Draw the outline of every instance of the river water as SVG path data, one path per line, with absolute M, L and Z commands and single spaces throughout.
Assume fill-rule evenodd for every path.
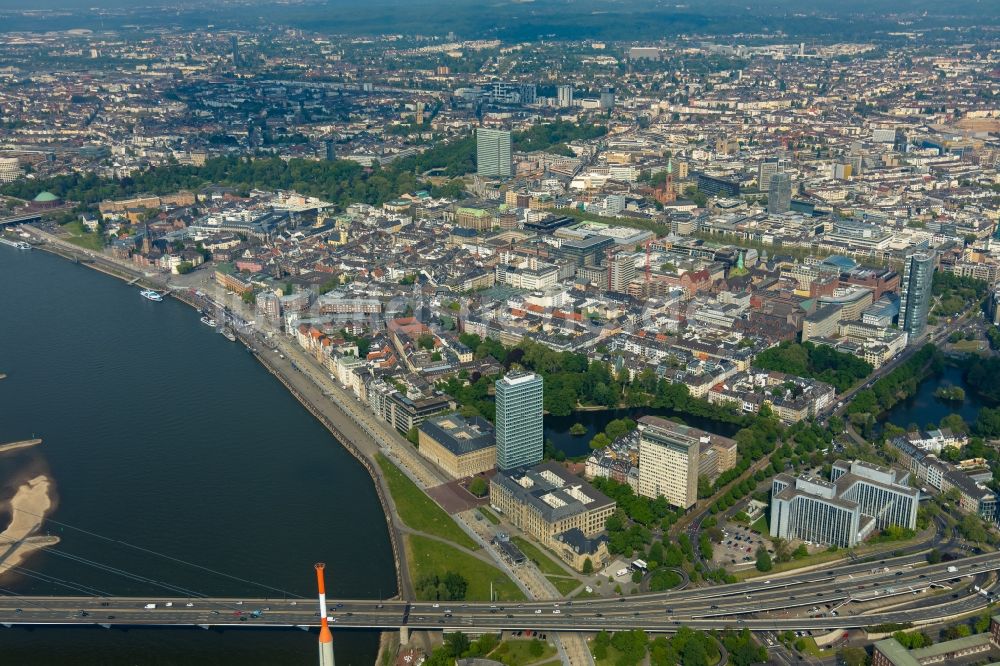
M 157 304 L 141 298 L 136 287 L 40 251 L 24 252 L 0 245 L 0 372 L 9 376 L 0 381 L 0 443 L 38 436 L 45 441 L 36 448 L 0 456 L 0 498 L 9 499 L 19 479 L 44 471 L 55 481 L 59 504 L 44 529 L 63 539 L 54 551 L 32 555 L 20 573 L 0 577 L 0 594 L 77 594 L 81 584 L 105 593 L 154 597 L 182 595 L 108 571 L 110 566 L 207 596 L 266 597 L 315 596 L 314 562 L 326 561 L 328 595 L 373 598 L 396 594 L 394 566 L 384 517 L 372 481 L 363 468 L 245 350 L 200 323 L 198 312 L 172 299 Z M 295 630 L 105 629 L 95 628 L 0 629 L 0 662 L 12 664 L 315 664 L 316 634 Z M 378 633 L 346 630 L 334 633 L 337 664 L 373 664 L 377 650 Z M 248 582 L 195 568 L 193 563 Z M 112 542 L 121 540 L 150 552 Z

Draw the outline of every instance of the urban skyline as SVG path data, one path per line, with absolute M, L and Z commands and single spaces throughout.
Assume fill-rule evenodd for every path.
M 1000 499 L 1000 67 L 999 12 L 981 3 L 780 3 L 761 7 L 533 2 L 483 6 L 306 0 L 278 5 L 228 0 L 197 5 L 53 2 L 27 8 L 0 0 L 0 246 L 6 320 L 29 323 L 4 334 L 8 356 L 0 370 L 0 450 L 11 546 L 0 559 L 0 636 L 13 663 L 141 661 L 156 650 L 163 662 L 358 663 L 440 666 L 473 660 L 517 664 L 913 664 L 930 660 L 999 659 Z

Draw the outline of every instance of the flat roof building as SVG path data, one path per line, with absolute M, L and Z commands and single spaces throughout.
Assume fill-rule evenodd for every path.
M 493 426 L 481 417 L 466 418 L 457 412 L 427 419 L 419 428 L 418 437 L 418 449 L 421 455 L 433 462 L 453 478 L 465 478 L 493 469 L 496 464 L 495 432 Z
M 736 444 L 734 440 L 654 416 L 646 416 L 639 419 L 639 467 L 638 494 L 650 498 L 662 496 L 672 505 L 687 509 L 697 501 L 697 484 L 699 474 L 718 476 L 722 472 L 736 465 Z M 704 457 L 706 464 L 701 464 Z
M 530 466 L 541 462 L 543 455 L 543 377 L 532 372 L 511 372 L 495 382 L 496 422 L 496 461 L 499 469 L 504 470 Z
M 921 648 L 908 650 L 893 637 L 875 643 L 871 662 L 873 666 L 922 666 L 926 664 L 951 662 L 955 660 L 966 659 L 974 655 L 983 655 L 1000 647 L 1000 616 L 994 615 L 991 619 L 989 632 L 967 636 Z M 985 659 L 974 663 L 986 663 Z
M 915 529 L 919 490 L 908 486 L 909 475 L 861 461 L 849 462 L 839 461 L 833 464 L 830 481 L 810 476 L 796 477 L 786 474 L 777 474 L 772 483 L 771 526 L 770 535 L 788 540 L 803 540 L 842 547 L 852 547 L 876 531 L 893 525 L 911 529 Z
M 484 128 L 476 129 L 477 148 L 477 172 L 478 176 L 509 178 L 512 172 L 511 151 L 511 133 L 508 131 Z

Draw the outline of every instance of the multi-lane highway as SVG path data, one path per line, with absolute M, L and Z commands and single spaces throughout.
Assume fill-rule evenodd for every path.
M 990 553 L 948 563 L 926 565 L 916 556 L 833 568 L 781 578 L 705 588 L 607 599 L 485 603 L 348 600 L 328 602 L 329 617 L 335 626 L 364 628 L 455 629 L 509 629 L 528 628 L 557 631 L 593 631 L 611 627 L 641 628 L 653 631 L 671 631 L 682 625 L 694 628 L 746 627 L 753 630 L 824 629 L 864 627 L 882 623 L 930 620 L 973 611 L 987 606 L 987 598 L 968 589 L 969 583 L 984 584 L 1000 566 L 1000 554 Z M 248 626 L 315 626 L 319 621 L 319 608 L 314 600 L 182 599 L 0 596 L 0 624 L 50 624 Z M 810 611 L 839 606 L 840 613 Z

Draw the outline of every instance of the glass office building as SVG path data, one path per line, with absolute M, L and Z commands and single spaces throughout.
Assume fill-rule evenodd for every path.
M 526 372 L 510 373 L 495 383 L 496 419 L 496 452 L 498 469 L 503 470 L 532 466 L 542 461 L 543 455 L 543 377 L 534 373 Z
M 477 172 L 478 176 L 506 178 L 510 177 L 512 172 L 511 151 L 511 133 L 508 131 L 482 128 L 476 130 L 477 148 Z
M 932 297 L 932 284 L 935 259 L 933 250 L 920 250 L 907 255 L 904 262 L 903 276 L 900 286 L 900 305 L 899 326 L 909 335 L 909 344 L 915 344 L 923 338 Z

